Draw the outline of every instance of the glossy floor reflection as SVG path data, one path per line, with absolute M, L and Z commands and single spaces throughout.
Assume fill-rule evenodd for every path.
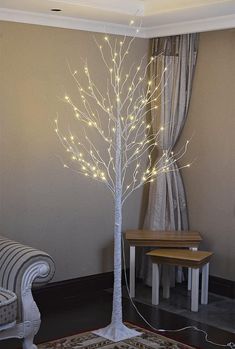
M 209 294 L 209 300 L 208 305 L 199 305 L 199 311 L 196 313 L 190 311 L 190 292 L 188 292 L 185 284 L 177 284 L 175 288 L 171 288 L 171 295 L 169 299 L 163 299 L 161 290 L 160 292 L 160 301 L 159 305 L 154 308 L 156 308 L 180 315 L 187 318 L 225 330 L 231 332 L 235 333 L 235 300 L 210 293 Z M 151 287 L 146 286 L 142 282 L 138 282 L 136 289 L 136 300 L 142 303 L 146 304 L 151 305 Z
M 35 343 L 40 343 L 82 332 L 102 327 L 108 324 L 110 320 L 112 305 L 112 296 L 111 292 L 103 291 L 96 293 L 89 292 L 89 294 L 76 300 L 68 300 L 66 304 L 49 307 L 41 308 L 42 320 L 42 324 L 39 332 L 35 339 Z M 235 334 L 214 327 L 188 318 L 179 314 L 157 308 L 147 304 L 147 300 L 150 289 L 138 287 L 137 296 L 142 298 L 142 302 L 136 301 L 135 304 L 140 312 L 155 328 L 174 329 L 178 329 L 188 326 L 195 326 L 207 332 L 210 339 L 218 343 L 223 344 L 230 342 L 235 342 Z M 180 332 L 169 332 L 162 334 L 199 349 L 215 349 L 216 347 L 206 342 L 203 334 L 192 329 Z M 137 313 L 130 301 L 126 297 L 123 300 L 123 316 L 125 321 L 128 321 L 145 328 L 150 329 Z M 11 339 L 13 340 L 0 341 L 0 349 L 22 349 L 22 345 L 19 340 Z

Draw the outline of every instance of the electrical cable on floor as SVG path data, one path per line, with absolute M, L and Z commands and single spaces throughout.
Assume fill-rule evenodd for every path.
M 155 327 L 149 323 L 147 319 L 141 314 L 130 295 L 129 284 L 128 286 L 126 267 L 125 247 L 125 243 L 122 235 L 122 253 L 123 257 L 124 273 L 125 282 L 128 295 L 129 298 L 133 307 L 137 313 L 146 324 L 152 329 L 159 332 L 179 332 L 191 329 L 197 331 L 205 335 L 205 341 L 208 343 L 219 347 L 235 349 L 235 343 L 231 342 L 230 342 L 226 344 L 221 344 L 214 342 L 211 340 L 209 340 L 209 336 L 207 332 L 195 326 L 188 326 L 178 329 L 173 329 L 169 330 L 161 329 Z

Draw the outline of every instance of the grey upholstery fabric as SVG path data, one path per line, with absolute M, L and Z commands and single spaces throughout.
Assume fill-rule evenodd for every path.
M 11 323 L 15 321 L 17 316 L 17 299 L 16 294 L 8 290 L 1 288 L 0 289 L 0 326 L 5 325 Z
M 13 291 L 17 295 L 18 299 L 18 313 L 17 320 L 21 320 L 22 315 L 21 312 L 21 291 L 22 279 L 25 272 L 30 265 L 34 263 L 39 261 L 41 262 L 45 261 L 49 266 L 49 274 L 35 280 L 34 285 L 44 284 L 51 280 L 54 274 L 55 270 L 55 266 L 53 261 L 51 257 L 46 253 L 42 251 L 26 246 L 2 236 L 0 236 L 0 287 Z

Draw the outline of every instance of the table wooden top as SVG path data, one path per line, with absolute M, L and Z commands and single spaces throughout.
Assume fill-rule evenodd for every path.
M 199 243 L 202 241 L 202 237 L 200 233 L 196 231 L 163 231 L 141 230 L 127 230 L 125 233 L 125 237 L 131 245 L 140 246 L 148 246 L 171 247 L 198 247 Z
M 157 249 L 147 253 L 147 255 L 151 257 L 153 262 L 171 264 L 184 266 L 189 267 L 197 267 L 206 264 L 210 259 L 213 254 L 212 252 L 206 251 L 192 251 L 187 249 L 181 250 L 183 249 Z

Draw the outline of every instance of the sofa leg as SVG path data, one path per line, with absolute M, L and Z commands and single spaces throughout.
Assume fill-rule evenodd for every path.
M 37 349 L 37 347 L 34 343 L 33 345 L 34 337 L 32 334 L 31 336 L 29 336 L 23 339 L 23 349 Z

